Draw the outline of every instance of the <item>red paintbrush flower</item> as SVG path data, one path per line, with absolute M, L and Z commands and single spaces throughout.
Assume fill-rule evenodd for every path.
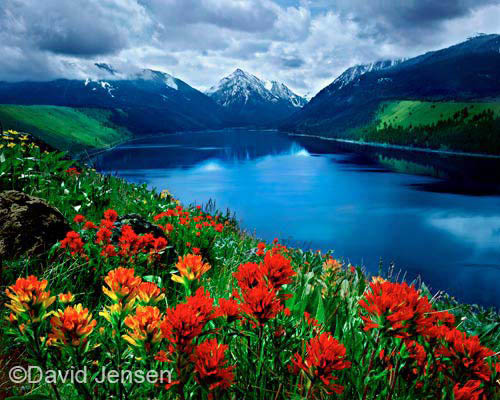
M 247 263 L 239 265 L 237 272 L 233 273 L 233 276 L 238 282 L 239 287 L 244 291 L 255 287 L 260 284 L 263 280 L 263 275 L 262 270 L 260 265 L 255 263 Z
M 118 218 L 118 214 L 115 210 L 111 209 L 109 209 L 104 212 L 104 218 L 109 221 L 113 223 L 116 222 L 117 218 Z
M 477 336 L 473 336 L 467 337 L 466 333 L 460 331 L 456 329 L 449 329 L 443 339 L 443 344 L 435 351 L 435 355 L 440 365 L 453 367 L 445 369 L 448 374 L 452 373 L 454 378 L 489 381 L 492 372 L 486 360 L 496 354 L 487 347 L 482 346 Z
M 419 335 L 430 336 L 434 334 L 438 323 L 449 323 L 452 319 L 449 318 L 450 314 L 437 312 L 433 310 L 431 305 L 426 297 L 421 295 L 413 286 L 409 286 L 405 283 L 379 282 L 371 282 L 369 290 L 365 293 L 364 298 L 359 301 L 361 308 L 360 313 L 365 325 L 364 328 L 365 331 L 376 328 L 380 328 L 388 334 L 392 336 L 407 339 L 415 337 Z
M 70 168 L 69 168 L 65 171 L 68 176 L 72 176 L 76 177 L 76 176 L 80 175 L 80 173 L 77 168 L 73 167 L 72 167 Z
M 76 214 L 73 220 L 73 221 L 78 224 L 83 222 L 87 219 L 84 218 L 86 217 L 80 214 Z
M 461 386 L 457 383 L 454 387 L 454 400 L 481 400 L 481 395 L 483 391 L 481 388 L 481 381 L 477 380 L 469 380 L 465 385 Z
M 107 257 L 111 257 L 118 256 L 116 255 L 118 254 L 114 245 L 109 244 L 105 246 L 104 246 L 101 252 L 101 256 L 107 258 Z
M 112 233 L 110 229 L 106 227 L 101 227 L 97 232 L 96 236 L 96 240 L 95 243 L 98 244 L 109 244 L 111 239 Z
M 269 287 L 264 283 L 259 284 L 259 285 L 244 291 L 242 295 L 243 301 L 241 305 L 241 312 L 246 315 L 246 316 L 254 326 L 257 324 L 261 326 L 271 319 L 273 319 L 284 308 L 279 298 L 275 289 Z
M 262 242 L 259 242 L 257 246 L 257 250 L 256 255 L 261 256 L 263 256 L 265 252 L 266 247 L 266 243 Z
M 316 386 L 315 390 L 321 390 L 320 386 L 323 384 L 329 395 L 334 392 L 338 394 L 343 392 L 344 386 L 332 383 L 338 378 L 333 375 L 334 371 L 350 368 L 351 362 L 345 360 L 346 348 L 340 343 L 329 333 L 326 332 L 309 340 L 306 346 L 306 354 L 304 359 L 299 353 L 295 354 L 291 361 L 292 365 L 290 369 L 293 373 L 297 374 L 299 370 L 303 370 L 311 380 L 312 387 Z
M 85 230 L 93 229 L 97 229 L 97 226 L 91 221 L 86 221 L 82 229 Z
M 71 255 L 80 255 L 85 256 L 84 248 L 84 243 L 78 233 L 74 231 L 69 231 L 66 235 L 65 239 L 62 240 L 60 245 L 62 249 L 68 248 Z
M 200 335 L 203 329 L 212 316 L 213 310 L 213 299 L 205 292 L 203 288 L 199 288 L 195 295 L 188 298 L 186 303 L 180 303 L 174 308 L 170 308 L 166 310 L 166 315 L 160 326 L 163 338 L 167 339 L 171 344 L 170 352 L 174 352 L 189 353 L 193 347 L 191 346 L 193 339 Z
M 233 383 L 234 376 L 233 372 L 234 366 L 227 366 L 227 361 L 225 358 L 225 353 L 228 348 L 226 344 L 219 344 L 216 339 L 210 339 L 196 346 L 194 352 L 190 358 L 193 363 L 196 374 L 195 379 L 198 383 L 208 388 L 211 392 L 217 389 L 224 390 L 230 387 Z M 213 398 L 210 394 L 208 398 Z
M 261 268 L 262 272 L 267 279 L 270 285 L 272 285 L 278 291 L 283 285 L 292 283 L 292 277 L 296 275 L 296 273 L 293 269 L 291 265 L 291 261 L 279 253 L 267 252 L 264 258 L 263 264 Z

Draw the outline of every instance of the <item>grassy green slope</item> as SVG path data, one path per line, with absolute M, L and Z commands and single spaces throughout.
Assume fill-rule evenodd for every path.
M 379 109 L 375 118 L 377 122 L 377 128 L 382 128 L 385 122 L 388 125 L 400 125 L 405 128 L 411 126 L 427 125 L 451 118 L 456 113 L 467 107 L 469 111 L 469 119 L 475 115 L 488 109 L 494 110 L 496 117 L 500 117 L 500 102 L 477 102 L 473 103 L 469 102 L 432 102 L 403 100 L 405 101 L 393 101 L 384 103 Z
M 0 119 L 4 128 L 30 132 L 52 146 L 61 150 L 76 152 L 86 149 L 98 149 L 107 147 L 132 136 L 129 131 L 112 123 L 110 119 L 113 111 L 100 109 L 78 109 L 66 107 L 39 105 L 30 106 L 10 105 L 0 105 Z

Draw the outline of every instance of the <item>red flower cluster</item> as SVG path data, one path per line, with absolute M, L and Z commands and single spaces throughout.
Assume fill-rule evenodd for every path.
M 73 221 L 78 224 L 82 223 L 86 220 L 85 216 L 81 215 L 82 214 L 78 214 L 74 217 Z
M 243 291 L 242 298 L 243 296 L 243 302 L 240 306 L 241 308 L 241 312 L 247 316 L 254 327 L 256 321 L 257 325 L 261 326 L 271 319 L 275 318 L 278 313 L 284 310 L 284 308 L 277 294 L 276 290 L 262 283 L 257 286 Z
M 194 246 L 193 250 L 197 255 L 204 244 L 206 247 L 206 240 L 214 237 L 214 233 L 219 233 L 223 231 L 224 225 L 218 222 L 219 216 L 213 217 L 205 213 L 198 207 L 193 211 L 184 210 L 180 205 L 174 208 L 158 214 L 153 218 L 156 222 L 161 221 L 165 225 L 160 225 L 167 234 L 171 234 L 177 228 L 176 239 L 182 241 L 183 236 L 195 233 L 196 238 L 196 242 L 192 243 L 183 241 L 182 244 L 189 248 Z
M 188 297 L 186 303 L 180 303 L 174 308 L 167 309 L 165 317 L 160 326 L 163 338 L 167 339 L 170 343 L 169 351 L 172 353 L 176 352 L 181 353 L 190 353 L 192 350 L 192 341 L 201 334 L 203 329 L 209 320 L 213 319 L 213 300 L 202 286 L 199 288 L 194 296 Z
M 420 375 L 437 371 L 444 374 L 447 380 L 455 385 L 455 397 L 463 399 L 483 399 L 490 386 L 492 371 L 488 362 L 494 362 L 495 352 L 481 345 L 478 336 L 468 336 L 454 327 L 454 316 L 446 312 L 434 310 L 426 297 L 422 296 L 418 291 L 404 283 L 381 282 L 377 281 L 370 284 L 370 289 L 359 303 L 361 307 L 361 317 L 365 324 L 364 331 L 378 328 L 386 335 L 403 339 L 410 359 L 415 361 L 411 370 L 403 371 L 409 381 L 415 379 Z M 433 364 L 429 365 L 427 361 L 427 354 L 423 346 L 416 340 L 423 341 L 431 350 Z M 393 354 L 387 356 L 381 353 L 382 360 L 390 368 Z
M 118 214 L 114 209 L 109 209 L 104 212 L 104 217 L 101 221 L 98 228 L 92 221 L 87 221 L 84 215 L 79 214 L 74 217 L 74 221 L 79 224 L 84 223 L 82 230 L 98 229 L 95 235 L 95 244 L 101 246 L 100 255 L 105 258 L 120 257 L 120 262 L 132 264 L 138 254 L 148 254 L 147 261 L 152 262 L 160 257 L 161 253 L 167 246 L 167 240 L 162 237 L 155 238 L 152 234 L 137 235 L 129 225 L 123 225 L 121 229 L 121 235 L 118 239 L 118 246 L 112 245 L 113 230 L 118 219 Z M 72 255 L 78 254 L 84 255 L 83 249 L 84 243 L 78 232 L 70 232 L 67 236 L 61 243 L 62 248 L 70 247 Z
M 361 317 L 365 323 L 364 330 L 368 331 L 376 327 L 395 337 L 406 339 L 414 338 L 419 335 L 426 336 L 435 336 L 441 324 L 450 325 L 454 324 L 454 318 L 450 313 L 434 311 L 427 298 L 421 295 L 413 286 L 409 286 L 405 283 L 379 282 L 372 282 L 364 298 L 359 301 L 361 308 Z
M 241 300 L 240 310 L 247 318 L 253 326 L 257 325 L 262 326 L 284 309 L 282 302 L 289 296 L 279 292 L 283 286 L 292 283 L 292 278 L 296 274 L 291 265 L 291 261 L 279 252 L 271 250 L 265 254 L 263 262 L 259 263 L 249 263 L 241 264 L 238 269 L 233 275 L 236 280 L 241 291 L 241 295 L 235 292 L 234 297 Z
M 75 231 L 71 231 L 66 234 L 66 238 L 62 240 L 60 244 L 61 248 L 64 249 L 68 248 L 70 250 L 70 254 L 74 256 L 75 255 L 79 255 L 85 257 L 84 244 L 79 234 Z
M 229 346 L 223 344 L 219 344 L 216 339 L 210 339 L 196 346 L 194 352 L 190 358 L 194 364 L 194 368 L 196 373 L 195 378 L 198 383 L 208 388 L 210 392 L 217 390 L 217 389 L 224 390 L 228 388 L 232 385 L 234 377 L 233 372 L 234 366 L 227 366 L 227 362 L 225 358 L 225 353 Z M 209 399 L 214 398 L 210 393 Z
M 488 358 L 492 357 L 496 354 L 491 350 L 481 345 L 478 336 L 473 336 L 467 337 L 466 333 L 460 331 L 456 329 L 449 329 L 442 339 L 443 343 L 435 352 L 438 362 L 446 369 L 445 365 L 451 366 L 455 376 L 472 380 L 490 381 L 491 375 L 491 370 L 487 362 Z
M 292 362 L 291 371 L 296 374 L 300 370 L 304 371 L 311 380 L 312 391 L 317 390 L 321 390 L 321 384 L 326 388 L 329 394 L 335 393 L 339 394 L 343 392 L 344 387 L 333 382 L 338 378 L 333 375 L 334 371 L 350 368 L 351 362 L 345 360 L 346 350 L 344 346 L 340 343 L 329 333 L 325 332 L 309 340 L 306 346 L 306 354 L 305 359 L 298 353 L 295 354 L 291 361 Z

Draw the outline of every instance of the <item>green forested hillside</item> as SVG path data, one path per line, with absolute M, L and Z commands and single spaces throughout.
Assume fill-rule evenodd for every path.
M 407 128 L 413 126 L 428 125 L 451 118 L 453 119 L 457 112 L 461 112 L 464 108 L 468 108 L 468 115 L 467 119 L 471 120 L 476 115 L 488 110 L 492 110 L 497 118 L 500 116 L 500 102 L 436 102 L 420 101 L 404 100 L 402 101 L 392 101 L 382 104 L 375 118 L 377 122 L 377 128 L 380 129 L 387 125 L 400 126 Z
M 58 149 L 67 151 L 76 152 L 86 149 L 95 149 L 104 148 L 133 136 L 128 130 L 111 122 L 111 117 L 115 111 L 89 108 L 76 108 L 42 105 L 25 106 L 17 105 L 0 105 L 0 119 L 5 129 L 14 129 L 20 131 L 30 132 L 45 142 Z
M 382 103 L 375 114 L 372 122 L 351 132 L 354 138 L 364 141 L 423 148 L 493 154 L 500 154 L 500 102 L 441 102 L 405 101 L 392 101 Z

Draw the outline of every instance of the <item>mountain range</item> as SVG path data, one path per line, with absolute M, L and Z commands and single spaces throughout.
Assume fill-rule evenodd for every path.
M 61 79 L 45 82 L 0 82 L 0 104 L 35 105 L 51 105 L 84 108 L 101 108 L 113 111 L 112 122 L 126 127 L 136 135 L 187 130 L 214 129 L 245 125 L 276 127 L 279 122 L 305 104 L 305 100 L 295 94 L 283 84 L 275 81 L 265 82 L 239 69 L 221 81 L 220 91 L 213 90 L 207 95 L 189 85 L 183 81 L 167 73 L 148 69 L 129 75 L 122 74 L 106 63 L 96 63 L 95 67 L 106 75 L 106 79 L 93 79 L 77 80 Z M 225 98 L 224 90 L 230 94 Z
M 318 134 L 326 136 L 360 139 L 358 132 L 376 129 L 381 120 L 388 127 L 401 122 L 396 121 L 403 108 L 409 117 L 413 114 L 423 115 L 429 126 L 440 123 L 439 117 L 446 119 L 462 111 L 457 102 L 479 102 L 497 105 L 500 95 L 500 35 L 479 35 L 466 41 L 442 50 L 434 51 L 409 59 L 384 60 L 350 67 L 309 101 L 293 92 L 283 83 L 261 79 L 238 68 L 204 93 L 192 87 L 184 81 L 164 72 L 146 69 L 128 75 L 105 63 L 95 63 L 100 79 L 61 79 L 45 82 L 0 82 L 0 104 L 65 106 L 84 110 L 97 109 L 105 111 L 102 123 L 125 129 L 135 135 L 153 134 L 180 131 L 250 126 L 254 127 L 277 128 L 284 131 Z M 428 107 L 441 110 L 444 104 L 450 105 L 433 120 L 428 117 L 431 113 L 417 102 L 438 102 Z M 15 120 L 19 116 L 9 107 L 9 121 Z M 390 109 L 392 115 L 382 115 L 381 110 Z M 487 108 L 480 106 L 474 110 L 489 112 Z M 86 116 L 92 117 L 92 112 L 86 111 Z M 0 119 L 4 118 L 0 109 Z
M 348 69 L 315 96 L 305 107 L 282 124 L 281 129 L 289 131 L 315 133 L 320 133 L 327 136 L 348 136 L 352 130 L 370 123 L 374 118 L 382 102 L 397 100 L 442 101 L 497 101 L 500 96 L 500 35 L 479 35 L 459 44 L 441 50 L 429 52 L 411 59 L 382 61 L 373 64 L 356 66 Z

